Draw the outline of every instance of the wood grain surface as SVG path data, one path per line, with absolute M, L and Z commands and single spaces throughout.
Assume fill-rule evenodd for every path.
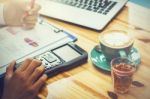
M 149 78 L 150 72 L 150 32 L 134 26 L 128 23 L 128 9 L 129 8 L 125 7 L 124 8 L 110 23 L 105 29 L 101 31 L 97 31 L 86 28 L 69 23 L 61 21 L 60 21 L 50 18 L 44 17 L 46 18 L 51 22 L 52 22 L 65 28 L 76 33 L 78 37 L 78 41 L 76 43 L 88 52 L 90 58 L 90 53 L 94 46 L 98 44 L 100 42 L 99 41 L 98 37 L 103 33 L 107 31 L 116 30 L 122 30 L 126 31 L 129 35 L 133 36 L 135 39 L 134 47 L 136 47 L 140 53 L 142 60 L 141 58 L 141 63 L 139 68 L 137 72 L 136 72 L 133 79 L 142 82 L 145 86 L 140 88 L 133 86 L 131 86 L 130 91 L 126 94 L 117 94 L 119 99 L 150 99 L 150 76 Z M 109 73 L 106 73 L 101 70 L 95 68 L 89 58 L 87 63 L 78 67 L 60 74 L 47 80 L 47 84 L 49 85 L 50 89 L 49 93 L 45 87 L 41 92 L 39 96 L 43 99 L 45 99 L 48 94 L 51 95 L 51 99 L 110 99 L 110 98 L 107 93 L 107 91 L 113 91 L 113 89 L 111 77 Z
M 150 99 L 150 32 L 134 26 L 128 23 L 128 9 L 129 8 L 125 7 L 124 8 L 110 23 L 105 29 L 101 31 L 97 31 L 86 28 L 69 23 L 57 20 L 51 18 L 45 17 L 49 21 L 61 26 L 77 34 L 78 38 L 77 44 L 87 51 L 90 58 L 90 53 L 94 46 L 98 44 L 100 42 L 99 41 L 98 37 L 103 33 L 107 31 L 116 30 L 123 30 L 127 32 L 132 36 L 135 38 L 134 48 L 135 46 L 141 54 L 141 62 L 140 66 L 138 70 L 135 74 L 134 76 L 134 80 L 141 81 L 144 85 L 145 86 L 140 88 L 132 86 L 131 85 L 130 91 L 126 94 L 117 94 L 119 99 Z M 113 89 L 111 77 L 109 73 L 106 73 L 101 70 L 95 68 L 89 58 L 87 63 L 84 64 L 78 67 L 73 69 L 57 75 L 48 79 L 46 83 L 50 86 L 50 90 L 49 93 L 46 87 L 43 88 L 39 94 L 40 99 L 44 99 L 48 96 L 48 92 L 51 97 L 51 99 L 110 99 L 110 98 L 107 93 L 107 91 L 113 91 Z M 0 0 L 0 2 L 2 1 L 6 1 L 4 0 Z

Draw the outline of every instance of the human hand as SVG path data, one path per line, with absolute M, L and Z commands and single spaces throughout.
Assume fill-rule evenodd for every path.
M 38 14 L 39 9 L 40 11 L 40 6 L 38 4 L 34 4 L 33 8 L 31 8 L 31 3 L 30 5 L 31 0 L 7 0 L 4 4 L 4 18 L 6 25 L 15 26 L 22 26 L 28 29 L 33 28 L 35 25 L 37 20 Z
M 6 71 L 4 83 L 4 89 L 2 99 L 34 99 L 37 95 L 41 87 L 44 85 L 47 78 L 48 77 L 44 74 L 44 68 L 41 64 L 41 61 L 40 61 L 33 59 L 26 59 L 18 69 L 14 71 L 15 61 L 11 62 Z

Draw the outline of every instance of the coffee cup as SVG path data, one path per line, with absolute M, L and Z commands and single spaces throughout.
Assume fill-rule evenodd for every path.
M 107 61 L 110 62 L 113 58 L 122 57 L 128 57 L 128 55 L 129 55 L 134 42 L 133 38 L 130 36 L 125 31 L 121 31 L 113 30 L 115 31 L 106 32 L 100 35 L 99 40 L 100 38 L 100 44 L 101 50 L 104 55 L 105 56 Z

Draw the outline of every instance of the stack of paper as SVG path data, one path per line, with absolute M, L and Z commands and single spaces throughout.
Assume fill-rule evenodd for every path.
M 150 0 L 130 0 L 130 2 L 128 2 L 129 10 L 129 23 L 137 27 L 150 31 Z

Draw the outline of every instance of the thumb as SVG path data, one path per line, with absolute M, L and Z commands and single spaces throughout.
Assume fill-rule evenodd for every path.
M 31 15 L 37 15 L 39 11 L 41 8 L 41 6 L 37 4 L 34 4 L 34 7 L 29 10 L 28 8 L 28 14 Z
M 15 68 L 16 61 L 12 61 L 7 68 L 6 71 L 5 77 L 7 80 L 11 78 L 14 72 L 14 68 Z

